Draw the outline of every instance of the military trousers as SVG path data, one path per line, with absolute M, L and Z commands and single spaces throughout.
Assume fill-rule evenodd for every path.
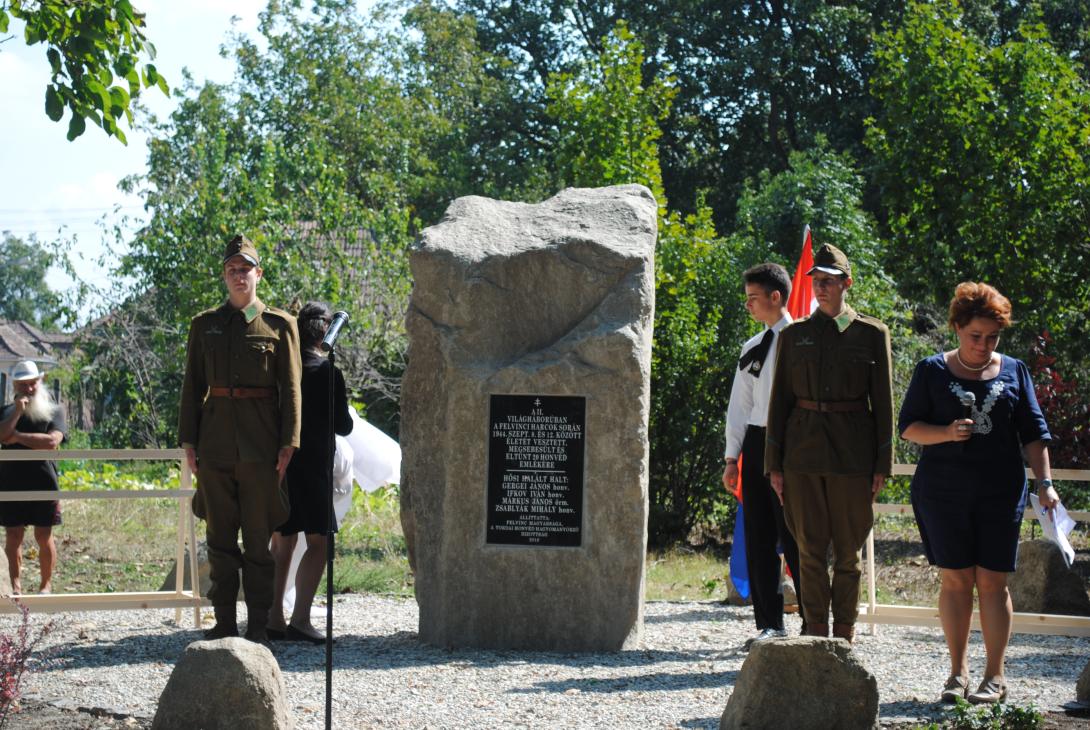
M 805 614 L 801 601 L 799 554 L 794 538 L 786 528 L 783 510 L 763 470 L 764 460 L 765 428 L 749 424 L 744 435 L 742 450 L 742 492 L 745 550 L 756 626 L 758 630 L 784 628 L 783 612 L 784 604 L 781 582 L 781 564 L 778 547 L 783 551 L 799 601 L 801 617 L 805 620 Z
M 786 523 L 798 545 L 803 612 L 809 624 L 827 624 L 831 605 L 833 623 L 854 625 L 858 615 L 862 547 L 873 524 L 872 477 L 806 474 L 787 471 L 784 475 L 784 509 Z M 832 581 L 829 576 L 828 551 L 830 543 L 833 549 Z
M 274 462 L 247 462 L 228 464 L 201 459 L 198 468 L 198 497 L 203 507 L 209 556 L 211 586 L 208 597 L 213 605 L 233 604 L 238 600 L 240 568 L 247 606 L 252 610 L 267 610 L 272 606 L 274 561 L 269 548 L 272 533 L 288 516 L 287 500 L 282 490 Z M 238 542 L 241 531 L 241 550 Z

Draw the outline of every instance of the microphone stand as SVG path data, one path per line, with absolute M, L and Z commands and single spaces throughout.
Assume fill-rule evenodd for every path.
M 333 574 L 335 547 L 335 520 L 333 478 L 333 466 L 336 444 L 334 407 L 335 359 L 335 349 L 331 341 L 328 353 L 328 373 L 327 406 L 329 436 L 327 470 L 328 493 L 327 498 L 327 558 L 326 573 L 327 591 L 325 659 L 325 729 L 331 730 L 332 708 L 333 626 Z
M 335 520 L 333 480 L 336 442 L 335 423 L 335 343 L 341 329 L 348 320 L 348 314 L 342 310 L 334 314 L 331 322 L 320 345 L 321 350 L 328 353 L 328 386 L 327 390 L 328 440 L 327 479 L 328 483 L 327 502 L 327 556 L 326 577 L 327 587 L 326 634 L 325 651 L 326 664 L 325 729 L 331 730 L 332 723 L 333 613 L 333 568 L 335 549 Z

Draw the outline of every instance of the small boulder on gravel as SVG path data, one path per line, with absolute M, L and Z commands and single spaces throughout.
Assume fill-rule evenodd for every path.
M 197 727 L 206 730 L 284 730 L 294 727 L 287 708 L 285 686 L 278 664 L 270 651 L 263 646 L 240 638 L 228 638 L 212 641 L 198 641 L 189 645 L 172 673 L 160 698 L 152 726 L 152 730 L 190 730 Z
M 1080 702 L 1090 704 L 1090 661 L 1088 661 L 1081 673 L 1077 681 L 1076 688 L 1076 700 Z
M 210 565 L 208 557 L 208 549 L 205 541 L 198 541 L 197 558 L 200 595 L 207 596 L 211 588 Z M 169 592 L 175 591 L 176 585 L 177 565 L 175 561 L 165 578 L 159 590 Z M 192 582 L 190 573 L 189 552 L 187 547 L 184 553 L 183 562 L 183 579 L 182 586 L 183 590 L 192 590 Z M 240 581 L 238 601 L 245 601 L 245 593 Z
M 800 730 L 823 730 L 829 728 L 868 730 L 878 727 L 878 694 L 876 678 L 860 663 L 846 640 L 815 637 L 800 637 L 790 639 L 766 641 L 754 644 L 741 668 L 734 688 L 721 718 L 720 730 L 778 730 L 785 727 Z
M 1009 578 L 1008 585 L 1015 612 L 1090 616 L 1090 597 L 1082 577 L 1067 566 L 1060 548 L 1053 542 L 1046 540 L 1029 540 L 1019 544 L 1017 571 Z

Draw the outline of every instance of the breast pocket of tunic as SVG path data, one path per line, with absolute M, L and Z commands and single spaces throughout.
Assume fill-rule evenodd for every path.
M 873 354 L 869 348 L 856 346 L 841 347 L 838 353 L 838 363 L 844 376 L 843 382 L 846 387 L 846 392 L 839 396 L 843 399 L 860 398 L 865 397 L 869 389 L 871 373 L 876 361 Z
M 275 361 L 278 344 L 277 338 L 266 336 L 247 336 L 245 349 L 247 357 L 247 363 L 254 373 L 263 375 L 275 372 Z
M 229 351 L 225 344 L 223 335 L 218 332 L 213 333 L 204 333 L 202 337 L 202 345 L 206 380 L 211 383 L 217 383 L 221 379 L 225 378 L 228 370 L 227 363 L 229 356 Z
M 796 356 L 790 364 L 790 379 L 794 395 L 799 398 L 812 399 L 819 397 L 816 391 L 817 387 L 818 353 L 807 351 Z

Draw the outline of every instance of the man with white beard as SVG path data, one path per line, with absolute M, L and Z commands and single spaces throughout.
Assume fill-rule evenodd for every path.
M 26 360 L 16 364 L 11 374 L 15 396 L 14 402 L 0 409 L 0 449 L 57 449 L 64 440 L 66 429 L 63 410 L 58 407 L 46 388 L 42 387 L 42 377 L 33 361 Z M 2 501 L 0 505 L 0 524 L 6 528 L 5 550 L 13 592 L 22 593 L 20 579 L 23 541 L 26 525 L 32 525 L 39 552 L 41 581 L 39 593 L 50 593 L 53 573 L 56 562 L 56 548 L 52 532 L 52 526 L 61 524 L 60 501 Z M 1 461 L 0 466 L 0 491 L 20 491 L 59 490 L 56 466 L 54 461 Z

